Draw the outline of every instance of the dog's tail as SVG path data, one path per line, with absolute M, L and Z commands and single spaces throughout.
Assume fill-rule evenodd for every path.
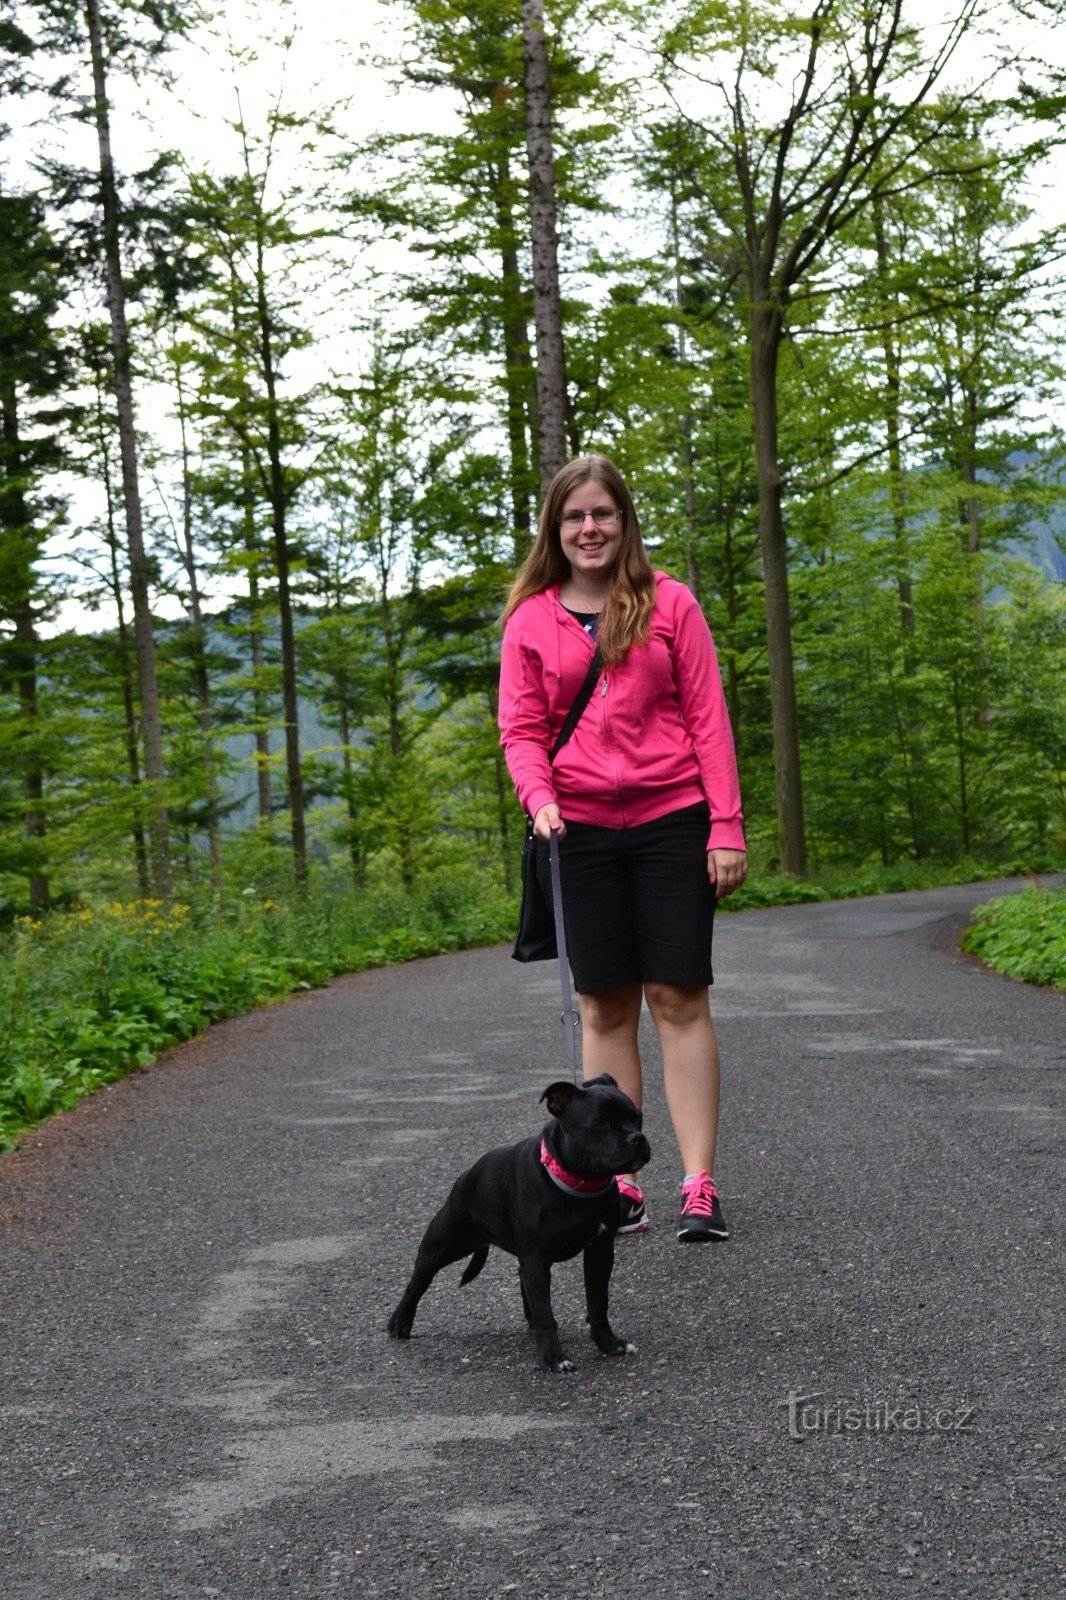
M 464 1286 L 477 1277 L 485 1265 L 489 1252 L 489 1246 L 485 1246 L 474 1252 L 460 1279 L 460 1286 Z

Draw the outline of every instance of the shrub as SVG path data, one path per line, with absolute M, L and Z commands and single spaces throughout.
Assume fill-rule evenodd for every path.
M 1066 887 L 1047 889 L 1034 887 L 1021 893 L 988 901 L 978 908 L 962 939 L 962 949 L 978 956 L 993 969 L 1016 979 L 1066 990 Z
M 470 874 L 457 871 L 452 877 L 440 875 L 409 895 L 399 891 L 361 895 L 319 883 L 305 901 L 275 899 L 253 890 L 194 896 L 183 902 L 144 900 L 104 903 L 17 922 L 0 947 L 0 1144 L 10 1145 L 13 1134 L 72 1104 L 95 1088 L 151 1061 L 159 1052 L 217 1020 L 324 983 L 336 974 L 505 939 L 515 923 L 511 901 Z

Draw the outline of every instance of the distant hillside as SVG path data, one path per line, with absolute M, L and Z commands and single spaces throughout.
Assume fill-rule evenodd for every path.
M 241 766 L 227 779 L 225 799 L 229 808 L 225 826 L 227 832 L 238 832 L 255 824 L 257 813 L 256 781 L 252 764 L 254 742 L 251 734 L 232 734 L 224 740 L 224 748 Z M 1030 524 L 1029 537 L 1014 542 L 1015 554 L 1040 566 L 1053 580 L 1066 581 L 1066 485 L 1064 481 L 1064 499 L 1044 520 Z M 338 735 L 321 720 L 317 704 L 306 695 L 299 700 L 299 726 L 301 749 L 304 755 L 337 747 Z M 274 787 L 279 807 L 284 804 L 284 735 L 282 727 L 274 727 L 269 732 L 269 750 L 279 758 L 274 777 Z M 232 634 L 216 624 L 218 642 L 231 652 L 235 645 Z M 267 654 L 275 658 L 278 651 L 277 638 L 267 633 Z M 294 620 L 297 632 L 311 621 L 310 617 L 297 615 Z M 1022 465 L 1026 459 L 1020 456 L 1015 464 Z M 168 626 L 160 623 L 160 632 Z M 338 752 L 333 757 L 339 762 Z
M 1059 466 L 1057 479 L 1063 497 L 1059 504 L 1051 507 L 1047 516 L 1028 525 L 1030 538 L 1022 541 L 1015 547 L 1017 553 L 1034 562 L 1059 581 L 1066 581 L 1066 462 Z M 1009 461 L 1011 466 L 1029 465 L 1039 458 L 1019 453 Z M 1047 475 L 1055 482 L 1055 467 Z

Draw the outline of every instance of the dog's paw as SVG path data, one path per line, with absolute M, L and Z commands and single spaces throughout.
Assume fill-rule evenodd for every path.
M 606 1357 L 611 1358 L 637 1354 L 637 1347 L 631 1343 L 620 1339 L 611 1344 L 600 1345 L 602 1354 Z
M 593 1333 L 593 1339 L 601 1353 L 606 1357 L 613 1357 L 637 1354 L 637 1349 L 634 1345 L 614 1334 L 609 1328 Z
M 387 1325 L 387 1331 L 390 1338 L 406 1340 L 410 1338 L 412 1324 L 412 1320 L 395 1313 L 390 1319 Z
M 557 1360 L 553 1360 L 548 1363 L 546 1370 L 555 1373 L 559 1373 L 572 1372 L 576 1370 L 575 1364 L 567 1358 L 564 1357 Z

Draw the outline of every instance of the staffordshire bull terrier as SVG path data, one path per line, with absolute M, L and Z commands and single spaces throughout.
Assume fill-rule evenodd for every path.
M 612 1331 L 608 1319 L 608 1289 L 621 1210 L 615 1175 L 641 1168 L 651 1159 L 640 1112 L 609 1074 L 602 1074 L 581 1087 L 562 1081 L 551 1084 L 541 1097 L 553 1119 L 538 1136 L 486 1153 L 456 1181 L 447 1199 L 424 1233 L 409 1283 L 387 1326 L 390 1337 L 408 1339 L 420 1300 L 439 1270 L 470 1255 L 470 1260 L 459 1281 L 463 1286 L 479 1275 L 492 1244 L 518 1257 L 523 1309 L 535 1338 L 539 1365 L 551 1373 L 574 1370 L 562 1348 L 550 1298 L 551 1266 L 583 1252 L 587 1315 L 592 1338 L 604 1356 L 632 1353 L 634 1349 Z

